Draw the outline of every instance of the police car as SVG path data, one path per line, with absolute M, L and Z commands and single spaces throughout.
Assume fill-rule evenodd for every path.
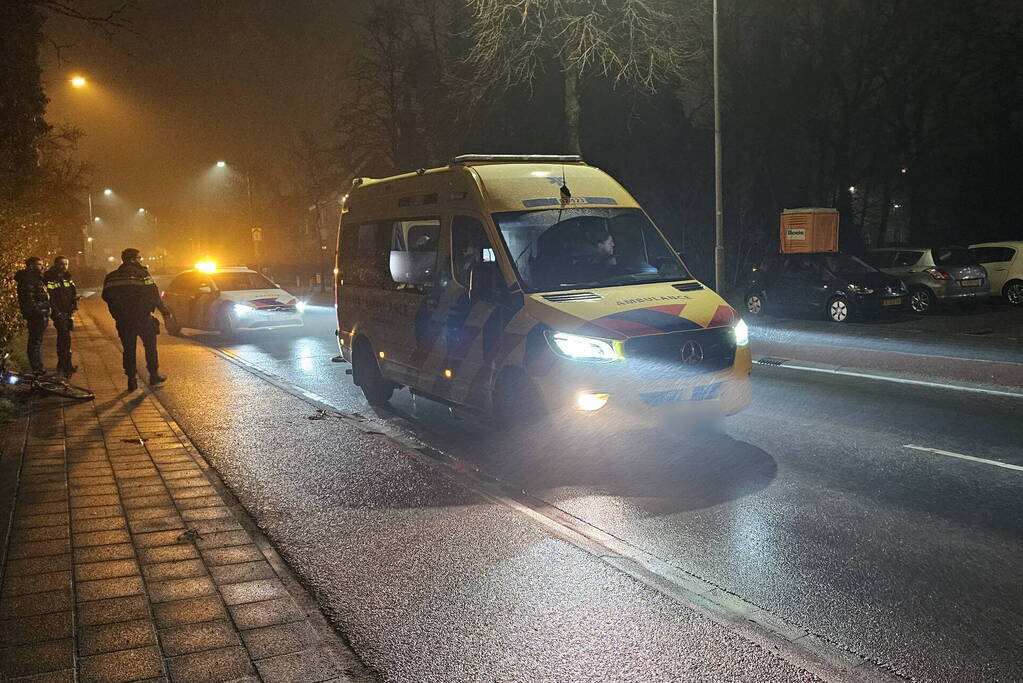
M 183 328 L 202 330 L 216 330 L 227 336 L 241 330 L 268 329 L 302 326 L 305 304 L 296 297 L 284 290 L 261 274 L 246 267 L 217 267 L 214 263 L 205 262 L 176 276 L 162 293 L 163 301 L 172 313 L 165 318 L 168 332 L 177 336 Z

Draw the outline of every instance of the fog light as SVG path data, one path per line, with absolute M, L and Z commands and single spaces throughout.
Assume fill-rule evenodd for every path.
M 605 406 L 609 399 L 609 394 L 603 393 L 580 392 L 577 396 L 576 401 L 576 405 L 577 409 L 590 412 L 598 410 Z

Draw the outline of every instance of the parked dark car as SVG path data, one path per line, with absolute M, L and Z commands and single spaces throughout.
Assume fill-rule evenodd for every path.
M 908 304 L 908 289 L 900 279 L 882 272 L 855 256 L 839 253 L 815 254 L 780 254 L 767 257 L 758 268 L 754 269 L 747 285 L 745 307 L 750 314 L 797 312 L 821 313 L 834 322 L 845 322 L 851 317 L 905 311 Z

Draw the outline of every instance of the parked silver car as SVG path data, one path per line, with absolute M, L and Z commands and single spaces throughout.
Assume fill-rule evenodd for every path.
M 879 269 L 903 280 L 909 289 L 910 306 L 914 312 L 923 314 L 933 311 L 939 303 L 979 303 L 989 295 L 989 282 L 986 270 L 966 248 L 951 246 L 934 248 L 894 247 L 871 250 L 864 259 Z

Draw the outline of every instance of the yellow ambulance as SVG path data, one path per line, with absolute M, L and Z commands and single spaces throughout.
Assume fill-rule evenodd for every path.
M 746 326 L 720 296 L 695 279 L 634 198 L 609 175 L 574 156 L 464 155 L 441 167 L 380 179 L 358 178 L 343 203 L 337 246 L 335 296 L 341 356 L 352 363 L 352 377 L 372 405 L 385 404 L 402 385 L 421 396 L 511 422 L 566 415 L 658 423 L 683 415 L 731 415 L 749 404 L 751 360 Z

